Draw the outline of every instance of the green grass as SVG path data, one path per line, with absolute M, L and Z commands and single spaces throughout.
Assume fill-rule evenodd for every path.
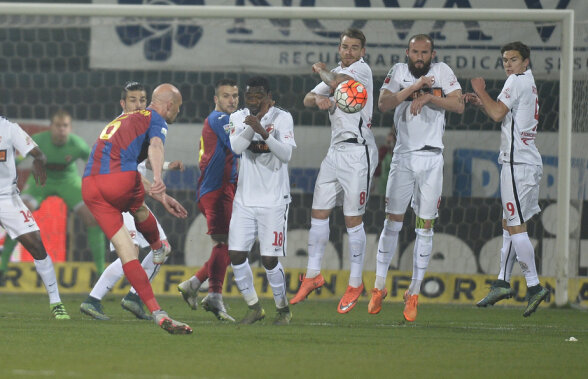
M 588 369 L 588 312 L 575 309 L 541 308 L 529 318 L 522 318 L 523 308 L 496 307 L 485 309 L 467 306 L 420 304 L 418 320 L 410 325 L 402 320 L 402 304 L 386 302 L 380 315 L 368 315 L 366 302 L 362 302 L 347 315 L 337 314 L 335 301 L 308 301 L 292 307 L 294 317 L 291 326 L 277 327 L 271 324 L 274 314 L 273 299 L 262 299 L 268 315 L 262 323 L 246 326 L 219 323 L 212 314 L 199 309 L 193 312 L 177 297 L 160 297 L 159 301 L 172 317 L 190 324 L 195 332 L 188 336 L 170 336 L 151 322 L 138 320 L 120 308 L 118 296 L 110 296 L 103 302 L 111 321 L 95 321 L 81 314 L 78 306 L 85 297 L 69 295 L 62 298 L 73 320 L 59 321 L 50 318 L 47 297 L 43 295 L 2 295 L 0 301 L 0 378 L 241 378 L 285 377 L 290 378 L 385 378 L 389 377 L 426 378 L 486 378 L 507 377 L 564 378 L 585 377 Z M 231 314 L 240 319 L 247 308 L 242 299 L 227 299 Z M 573 335 L 579 342 L 565 342 Z

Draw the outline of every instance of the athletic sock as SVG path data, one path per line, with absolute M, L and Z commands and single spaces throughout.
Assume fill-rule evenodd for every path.
M 87 228 L 88 243 L 92 253 L 98 274 L 99 276 L 104 271 L 105 265 L 105 237 L 103 232 L 99 226 L 91 226 Z
M 142 234 L 146 240 L 150 245 L 152 250 L 156 250 L 162 247 L 162 243 L 160 237 L 156 219 L 155 218 L 151 211 L 149 211 L 149 215 L 145 221 L 141 222 L 135 222 L 136 227 L 138 232 Z
M 153 291 L 146 274 L 137 258 L 128 262 L 122 266 L 125 275 L 130 284 L 134 287 L 142 301 L 147 307 L 151 313 L 161 308 L 154 296 Z
M 396 251 L 398 243 L 398 239 L 399 233 L 402 228 L 403 224 L 402 222 L 392 221 L 388 219 L 385 219 L 384 224 L 378 244 L 375 287 L 380 290 L 384 289 L 386 279 L 390 264 L 392 261 Z
M 415 229 L 416 233 L 416 237 L 413 255 L 413 270 L 412 281 L 408 291 L 412 295 L 418 295 L 420 292 L 420 288 L 429 263 L 432 251 L 432 239 L 434 234 L 432 229 Z
M 41 260 L 34 260 L 35 267 L 37 272 L 41 278 L 47 291 L 49 298 L 49 303 L 53 304 L 61 302 L 53 263 L 51 257 L 47 254 L 46 258 Z
M 273 294 L 276 306 L 276 308 L 280 309 L 288 306 L 288 301 L 286 295 L 285 275 L 284 272 L 283 267 L 279 261 L 278 263 L 272 270 L 265 269 L 267 278 Z
M 111 291 L 124 274 L 122 264 L 120 258 L 117 258 L 114 262 L 107 266 L 90 292 L 90 296 L 99 300 L 103 299 L 104 296 L 110 291 Z
M 347 228 L 349 247 L 350 270 L 349 285 L 356 288 L 362 284 L 362 274 L 364 263 L 366 244 L 366 236 L 363 222 L 361 224 L 351 228 Z
M 222 293 L 222 290 L 227 268 L 230 263 L 230 259 L 228 253 L 228 245 L 223 243 L 222 244 L 218 244 L 212 249 L 211 256 L 209 260 L 209 292 Z
M 201 283 L 209 279 L 209 275 L 210 269 L 209 271 L 210 257 L 204 264 L 195 274 L 195 276 Z
M 153 250 L 151 250 L 145 257 L 142 261 L 141 264 L 150 282 L 152 282 L 155 277 L 159 272 L 161 268 L 162 264 L 157 265 L 153 263 Z M 130 292 L 136 295 L 136 290 L 131 286 Z M 165 263 L 169 256 L 165 257 L 163 264 Z
M 503 229 L 503 245 L 501 251 L 500 271 L 497 279 L 510 283 L 512 272 L 516 258 L 516 254 L 513 247 L 511 235 L 508 231 Z
M 308 260 L 306 278 L 315 278 L 320 272 L 322 260 L 329 237 L 330 230 L 329 227 L 329 219 L 322 220 L 322 219 L 311 218 L 311 226 L 308 237 L 308 253 L 309 257 Z
M 6 271 L 8 263 L 10 262 L 10 258 L 17 243 L 17 240 L 10 238 L 8 234 L 6 234 L 5 240 L 3 245 L 3 249 L 1 257 L 0 267 L 0 271 Z
M 234 279 L 236 283 L 239 290 L 243 296 L 247 304 L 251 306 L 255 304 L 259 301 L 254 287 L 252 271 L 247 258 L 244 263 L 239 265 L 232 265 L 233 270 L 234 274 Z
M 526 232 L 511 235 L 512 243 L 516 252 L 517 257 L 527 283 L 527 287 L 532 287 L 539 284 L 538 274 L 536 269 L 534 249 L 532 244 Z

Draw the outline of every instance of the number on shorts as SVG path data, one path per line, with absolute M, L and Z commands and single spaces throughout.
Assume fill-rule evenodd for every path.
M 27 212 L 21 210 L 20 212 L 23 216 L 24 218 L 24 222 L 26 223 L 30 222 L 33 218 L 32 212 L 29 210 L 25 211 Z
M 114 120 L 105 127 L 102 131 L 99 138 L 102 140 L 107 140 L 111 138 L 121 126 L 121 122 L 117 120 Z
M 364 191 L 360 193 L 360 205 L 364 205 L 366 201 L 366 192 Z
M 280 248 L 283 244 L 283 233 L 274 231 L 274 241 L 272 245 L 275 246 L 280 246 Z
M 513 203 L 512 202 L 508 202 L 507 204 L 506 202 L 506 206 L 508 213 L 509 211 L 511 216 L 515 214 L 515 207 Z

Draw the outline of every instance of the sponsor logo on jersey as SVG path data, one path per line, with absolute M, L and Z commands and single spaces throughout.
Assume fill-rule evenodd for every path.
M 0 162 L 5 162 L 7 158 L 7 151 L 5 148 L 4 150 L 0 150 Z
M 167 136 L 167 128 L 162 127 L 161 129 L 161 133 L 165 136 Z
M 231 125 L 229 124 L 225 124 L 223 127 L 224 130 L 226 134 L 230 134 L 231 130 Z

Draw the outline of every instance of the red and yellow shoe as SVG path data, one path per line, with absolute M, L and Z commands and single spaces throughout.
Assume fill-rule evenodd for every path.
M 300 287 L 296 295 L 290 300 L 290 304 L 296 304 L 306 299 L 309 294 L 314 290 L 321 287 L 325 284 L 325 280 L 323 276 L 319 273 L 316 277 L 312 278 L 307 278 L 303 275 L 300 276 L 301 283 Z
M 337 307 L 337 311 L 342 314 L 346 313 L 353 309 L 357 303 L 359 297 L 363 291 L 364 287 L 363 283 L 358 287 L 348 286 L 345 293 L 342 298 Z
M 387 291 L 385 288 L 381 290 L 377 289 L 378 288 L 373 288 L 371 292 L 372 294 L 371 298 L 368 305 L 368 313 L 373 314 L 377 314 L 381 311 L 382 307 L 382 303 L 383 299 L 385 299 L 387 295 Z
M 409 295 L 408 289 L 404 294 L 404 299 L 405 307 L 403 313 L 405 320 L 411 322 L 415 322 L 417 315 L 418 295 Z

